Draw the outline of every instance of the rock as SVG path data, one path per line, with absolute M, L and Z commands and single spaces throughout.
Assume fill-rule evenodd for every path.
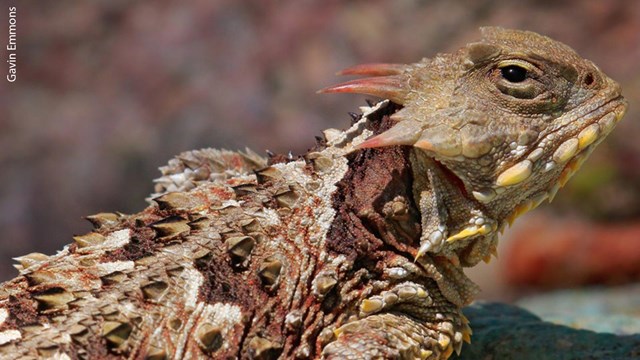
M 454 355 L 451 359 L 468 360 L 510 360 L 514 359 L 525 360 L 577 360 L 590 359 L 594 360 L 629 359 L 640 359 L 640 334 L 630 335 L 620 335 L 575 329 L 567 326 L 554 324 L 545 321 L 528 311 L 513 305 L 494 303 L 477 302 L 463 310 L 473 328 L 472 344 L 463 346 L 462 356 L 458 357 Z M 605 324 L 608 320 L 605 315 L 602 320 Z

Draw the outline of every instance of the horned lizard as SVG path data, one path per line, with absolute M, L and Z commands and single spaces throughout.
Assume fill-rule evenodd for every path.
M 625 114 L 626 104 L 616 83 L 565 45 L 532 32 L 483 27 L 481 41 L 469 44 L 453 54 L 441 54 L 411 65 L 373 64 L 350 67 L 343 74 L 372 76 L 323 89 L 327 92 L 365 93 L 386 99 L 363 108 L 346 131 L 328 129 L 316 147 L 300 157 L 275 156 L 267 160 L 248 150 L 243 152 L 208 149 L 182 153 L 162 168 L 150 206 L 138 214 L 102 213 L 87 217 L 96 228 L 53 256 L 34 253 L 17 258 L 20 275 L 0 286 L 0 356 L 4 359 L 57 358 L 128 359 L 286 359 L 301 358 L 349 359 L 380 358 L 409 359 L 446 359 L 470 339 L 471 329 L 460 309 L 471 301 L 477 288 L 462 271 L 495 253 L 499 232 L 516 217 L 551 199 Z

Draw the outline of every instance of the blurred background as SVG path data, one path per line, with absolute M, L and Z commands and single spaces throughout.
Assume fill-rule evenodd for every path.
M 317 89 L 336 83 L 335 72 L 350 65 L 369 62 L 413 62 L 436 53 L 452 51 L 479 38 L 478 26 L 493 25 L 537 31 L 563 41 L 600 66 L 609 76 L 621 82 L 630 107 L 627 117 L 554 201 L 519 220 L 503 239 L 499 260 L 467 271 L 484 288 L 480 298 L 510 300 L 534 291 L 592 284 L 621 284 L 640 280 L 640 94 L 640 4 L 636 1 L 350 1 L 146 1 L 16 1 L 18 38 L 17 82 L 3 80 L 0 89 L 0 281 L 17 275 L 10 258 L 35 251 L 51 254 L 91 227 L 81 217 L 102 211 L 138 212 L 146 206 L 144 199 L 153 191 L 152 179 L 159 175 L 157 168 L 182 151 L 209 146 L 233 149 L 301 153 L 314 144 L 313 137 L 326 127 L 345 128 L 349 123 L 348 111 L 357 111 L 365 97 L 352 95 L 315 95 Z M 7 40 L 7 5 L 0 8 L 0 44 Z

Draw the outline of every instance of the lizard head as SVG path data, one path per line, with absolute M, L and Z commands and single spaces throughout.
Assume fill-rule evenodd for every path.
M 551 200 L 557 191 L 580 166 L 596 145 L 601 142 L 623 116 L 627 106 L 618 84 L 606 76 L 591 62 L 580 57 L 568 46 L 536 33 L 489 27 L 482 29 L 482 40 L 468 45 L 452 54 L 441 54 L 412 65 L 386 64 L 361 65 L 344 70 L 343 74 L 370 75 L 374 77 L 351 81 L 322 90 L 328 92 L 363 93 L 387 98 L 404 106 L 391 117 L 397 122 L 392 128 L 359 144 L 358 149 L 396 145 L 409 145 L 421 149 L 461 180 L 462 193 L 500 225 L 535 207 L 546 199 Z

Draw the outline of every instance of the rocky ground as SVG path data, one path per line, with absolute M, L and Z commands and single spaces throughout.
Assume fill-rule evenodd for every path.
M 518 302 L 519 307 L 498 303 L 478 302 L 466 308 L 465 313 L 471 323 L 474 332 L 471 344 L 463 348 L 462 356 L 457 359 L 509 360 L 513 359 L 534 360 L 628 360 L 640 358 L 640 289 L 639 284 L 609 289 L 604 288 L 578 289 L 528 297 Z

